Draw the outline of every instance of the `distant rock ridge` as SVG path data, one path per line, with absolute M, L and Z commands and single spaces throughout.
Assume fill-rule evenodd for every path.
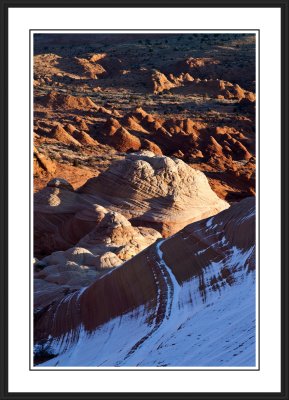
M 64 94 L 55 91 L 51 91 L 51 92 L 43 96 L 38 98 L 37 101 L 42 105 L 46 107 L 58 108 L 63 109 L 84 109 L 99 108 L 89 97 L 83 97 Z

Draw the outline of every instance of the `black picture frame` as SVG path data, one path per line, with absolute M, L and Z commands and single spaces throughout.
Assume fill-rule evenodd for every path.
M 288 79 L 289 74 L 288 61 L 289 37 L 288 29 L 289 23 L 289 0 L 150 0 L 49 0 L 0 0 L 1 8 L 0 32 L 1 36 L 1 77 L 0 104 L 1 108 L 0 127 L 0 233 L 0 260 L 1 286 L 0 291 L 1 313 L 0 317 L 1 343 L 0 353 L 1 379 L 0 384 L 1 392 L 1 399 L 123 399 L 239 399 L 289 399 L 288 380 L 289 373 L 288 364 L 289 355 L 288 346 L 289 333 L 288 328 L 288 295 L 289 281 L 288 277 L 289 255 L 288 249 L 289 237 L 288 233 L 289 221 L 288 207 L 289 201 L 288 191 L 289 183 L 288 175 L 289 169 L 288 157 L 289 151 L 289 132 L 288 119 L 289 109 L 288 94 L 289 90 Z M 165 8 L 172 7 L 181 8 L 185 7 L 220 8 L 226 7 L 231 8 L 244 7 L 249 8 L 280 8 L 281 14 L 281 189 L 281 270 L 281 391 L 276 393 L 218 393 L 131 393 L 31 393 L 9 392 L 8 385 L 8 272 L 9 265 L 8 252 L 8 209 L 9 205 L 8 192 L 8 87 L 8 15 L 9 9 L 19 7 L 42 7 L 65 8 L 108 7 L 113 8 L 140 7 Z

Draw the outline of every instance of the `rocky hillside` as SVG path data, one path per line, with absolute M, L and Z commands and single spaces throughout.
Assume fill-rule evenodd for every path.
M 35 194 L 34 203 L 34 252 L 37 257 L 49 254 L 54 250 L 64 250 L 76 244 L 103 220 L 118 220 L 120 225 L 142 227 L 142 232 L 157 230 L 165 237 L 176 232 L 189 223 L 215 214 L 230 206 L 212 191 L 204 174 L 187 166 L 183 161 L 163 156 L 155 156 L 149 151 L 127 155 L 123 160 L 113 162 L 107 170 L 96 177 L 89 180 L 82 187 L 75 191 L 70 183 L 61 179 L 52 179 L 45 188 Z
M 88 40 L 69 34 L 65 38 L 58 35 L 37 35 L 35 41 L 34 72 L 34 142 L 37 152 L 53 162 L 54 168 L 43 171 L 35 168 L 35 191 L 39 190 L 54 177 L 61 177 L 68 180 L 76 188 L 82 185 L 88 178 L 101 172 L 116 158 L 133 151 L 148 150 L 160 155 L 174 156 L 205 173 L 214 191 L 222 198 L 232 203 L 255 193 L 255 35 L 212 34 L 204 35 L 191 34 L 178 35 L 121 35 L 122 41 L 110 35 L 85 36 Z
M 187 34 L 34 34 L 33 96 L 34 248 L 34 320 L 35 364 L 65 366 L 251 366 L 255 363 L 255 175 L 257 151 L 256 147 L 255 34 Z
M 158 157 L 149 152 L 130 154 L 124 159 L 113 163 L 110 168 L 98 176 L 89 180 L 86 184 L 75 191 L 70 183 L 62 179 L 52 179 L 46 187 L 34 195 L 34 254 L 36 258 L 34 265 L 34 279 L 36 291 L 34 298 L 35 308 L 39 311 L 48 305 L 52 299 L 57 300 L 65 293 L 73 291 L 91 283 L 110 269 L 120 265 L 134 256 L 160 238 L 169 236 L 182 228 L 190 222 L 199 220 L 217 213 L 230 206 L 212 191 L 204 174 L 187 166 L 183 161 L 162 156 Z

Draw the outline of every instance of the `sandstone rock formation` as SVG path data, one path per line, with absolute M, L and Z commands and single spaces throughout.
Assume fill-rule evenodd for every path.
M 132 151 L 132 150 L 136 151 L 140 149 L 141 145 L 139 138 L 129 133 L 125 128 L 121 127 L 113 134 L 111 138 L 109 143 L 118 150 L 122 152 Z
M 50 223 L 50 231 L 45 232 L 38 240 L 37 244 L 41 251 L 57 249 L 64 249 L 60 251 L 56 251 L 34 263 L 34 276 L 38 289 L 34 296 L 35 307 L 45 306 L 55 296 L 56 298 L 68 290 L 72 292 L 90 284 L 99 276 L 105 273 L 107 269 L 116 267 L 137 254 L 162 236 L 154 229 L 142 227 L 136 228 L 122 215 L 115 212 L 111 212 L 100 206 L 95 206 L 94 209 L 89 208 L 72 215 L 51 214 L 42 219 L 42 224 Z M 73 189 L 66 181 L 54 180 L 49 187 L 55 187 L 71 193 Z M 55 201 L 51 200 L 50 204 L 55 207 Z M 38 229 L 41 229 L 41 223 L 38 222 Z
M 62 94 L 56 91 L 52 91 L 44 96 L 42 96 L 36 99 L 36 102 L 43 106 L 48 108 L 61 109 L 79 109 L 83 110 L 99 108 L 89 97 L 84 97 L 68 95 Z
M 83 145 L 91 145 L 93 146 L 98 144 L 98 142 L 92 138 L 89 134 L 84 131 L 73 130 L 73 136 L 77 141 Z
M 54 139 L 61 143 L 70 145 L 81 146 L 80 142 L 68 133 L 66 131 L 61 125 L 58 124 L 54 126 L 49 133 L 49 137 Z
M 142 142 L 142 148 L 151 152 L 155 154 L 156 155 L 161 156 L 163 155 L 162 151 L 158 145 L 151 141 L 146 139 L 143 139 Z
M 187 73 L 193 74 L 193 77 L 197 72 L 198 71 L 204 69 L 208 69 L 209 66 L 214 66 L 214 67 L 219 64 L 219 61 L 211 58 L 206 57 L 200 58 L 190 57 L 183 60 L 178 61 L 171 65 L 167 67 L 167 71 L 169 71 L 174 74 Z
M 88 60 L 84 58 L 77 58 L 76 56 L 75 60 L 78 65 L 81 66 L 82 70 L 82 74 L 91 78 L 97 79 L 101 77 L 107 73 L 104 67 L 100 64 L 94 61 L 92 61 L 93 57 L 89 60 Z
M 215 214 L 228 207 L 228 203 L 218 198 L 211 189 L 204 174 L 191 168 L 180 160 L 161 156 L 155 156 L 152 152 L 144 151 L 140 153 L 127 155 L 125 159 L 114 163 L 108 170 L 96 177 L 91 179 L 82 187 L 75 192 L 71 185 L 63 180 L 55 179 L 48 183 L 47 187 L 35 195 L 34 204 L 34 237 L 35 253 L 37 257 L 48 254 L 54 250 L 64 250 L 76 245 L 83 236 L 91 231 L 95 225 L 104 217 L 105 211 L 97 205 L 101 205 L 106 209 L 120 213 L 125 217 L 135 226 L 153 228 L 159 231 L 162 235 L 167 236 L 177 231 L 189 223 Z M 139 236 L 134 231 L 133 235 Z
M 35 363 L 45 366 L 142 366 L 146 367 L 185 366 L 251 367 L 255 365 L 255 220 L 254 211 L 256 147 L 255 142 L 256 97 L 255 92 L 256 37 L 252 34 L 160 34 L 67 34 L 35 35 L 34 42 L 33 85 L 34 194 L 34 315 Z
M 168 90 L 176 86 L 171 82 L 169 81 L 165 75 L 158 71 L 154 71 L 153 75 L 152 73 L 153 88 L 153 92 L 155 93 L 159 93 L 165 90 Z
M 90 180 L 77 192 L 86 198 L 93 198 L 96 202 L 116 211 L 120 212 L 138 226 L 149 226 L 158 230 L 165 236 L 169 236 L 191 222 L 216 214 L 229 206 L 226 202 L 218 198 L 211 189 L 204 174 L 187 166 L 183 161 L 166 157 L 155 156 L 152 152 L 144 151 L 138 153 L 127 155 L 125 160 L 115 163 L 106 171 L 97 177 Z
M 222 99 L 227 99 L 240 100 L 244 98 L 247 98 L 254 102 L 255 96 L 251 91 L 247 91 L 242 88 L 237 84 L 233 84 L 227 81 L 216 79 L 202 79 L 195 79 L 192 81 L 187 81 L 186 84 L 175 89 L 174 88 L 175 93 L 182 94 L 197 94 L 209 97 L 217 98 Z
M 33 165 L 34 173 L 40 175 L 44 173 L 51 175 L 53 175 L 56 169 L 55 165 L 50 159 L 46 157 L 38 151 L 36 147 L 34 145 L 33 154 Z
M 237 362 L 248 362 L 254 365 L 254 318 L 255 308 L 251 306 L 255 295 L 255 201 L 249 198 L 209 219 L 191 224 L 172 237 L 153 245 L 101 279 L 97 280 L 86 289 L 67 294 L 40 314 L 36 323 L 36 341 L 48 339 L 47 346 L 55 357 L 46 364 L 75 365 L 79 360 L 71 355 L 75 344 L 88 346 L 90 350 L 83 355 L 83 365 L 89 364 L 98 365 L 104 362 L 108 366 L 162 365 L 162 360 L 167 360 L 167 365 L 198 365 L 195 360 L 205 366 L 212 357 L 212 365 L 233 365 Z M 112 344 L 112 340 L 117 340 L 118 351 L 116 356 L 110 346 L 106 346 L 107 351 L 102 351 L 103 342 Z M 242 322 L 235 316 L 236 304 L 240 300 L 242 304 Z M 211 355 L 206 346 L 207 341 L 218 347 L 218 352 Z M 243 343 L 242 351 L 236 352 L 236 345 Z M 131 335 L 127 335 L 128 330 L 135 329 L 142 327 Z M 222 343 L 226 343 L 227 352 L 221 351 Z M 114 326 L 118 328 L 115 336 L 111 333 Z M 108 337 L 105 333 L 107 329 L 111 332 Z M 176 354 L 182 355 L 180 359 L 175 358 Z M 196 341 L 205 335 L 201 342 Z M 188 339 L 187 335 L 195 337 Z
M 224 124 L 216 115 L 216 119 L 212 118 L 210 123 L 190 118 L 176 117 L 163 118 L 146 112 L 143 108 L 139 107 L 120 118 L 108 118 L 104 123 L 97 127 L 98 140 L 111 146 L 117 150 L 130 152 L 134 149 L 147 149 L 158 155 L 174 156 L 182 159 L 193 167 L 202 171 L 213 177 L 210 181 L 221 198 L 231 200 L 236 195 L 242 198 L 251 194 L 255 186 L 254 164 L 255 156 L 255 140 L 254 127 L 251 123 L 249 118 L 239 118 L 235 126 Z M 254 103 L 244 97 L 235 107 L 244 108 L 249 114 L 254 107 Z M 251 106 L 246 106 L 245 102 L 249 102 Z
M 187 73 L 198 79 L 224 79 L 231 82 L 236 81 L 240 82 L 242 86 L 253 88 L 252 81 L 254 81 L 255 75 L 254 68 L 246 68 L 244 74 L 244 69 L 245 65 L 243 65 L 242 61 L 235 58 L 236 57 L 231 57 L 226 60 L 226 63 L 222 63 L 221 60 L 210 57 L 189 57 L 168 65 L 164 67 L 164 72 L 167 74 L 179 75 L 183 73 Z

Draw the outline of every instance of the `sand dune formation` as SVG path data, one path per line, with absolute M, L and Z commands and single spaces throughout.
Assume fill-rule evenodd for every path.
M 209 366 L 253 366 L 255 362 L 255 163 L 255 96 L 254 37 L 250 35 L 124 35 L 121 43 L 116 35 L 85 35 L 81 38 L 76 36 L 41 35 L 35 40 L 34 75 L 34 320 L 35 364 L 42 366 Z M 243 318 L 233 318 L 242 310 Z

